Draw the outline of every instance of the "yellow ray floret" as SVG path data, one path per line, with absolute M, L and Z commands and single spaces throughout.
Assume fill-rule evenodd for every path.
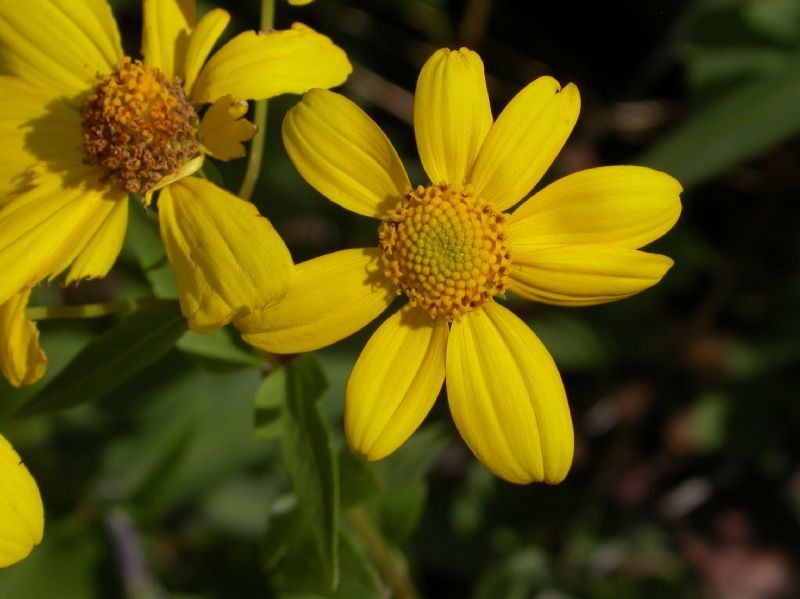
M 6 439 L 0 435 L 0 499 L 0 567 L 6 567 L 16 563 L 28 556 L 35 546 L 39 544 L 43 536 L 44 522 L 43 506 L 37 485 L 17 453 Z

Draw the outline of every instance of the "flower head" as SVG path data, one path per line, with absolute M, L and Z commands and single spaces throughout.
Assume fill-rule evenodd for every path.
M 345 430 L 350 448 L 372 460 L 382 458 L 400 446 L 425 418 L 446 379 L 448 400 L 456 426 L 476 457 L 501 478 L 517 483 L 562 481 L 570 467 L 573 453 L 573 429 L 563 384 L 551 356 L 529 327 L 496 299 L 506 291 L 545 303 L 576 306 L 603 303 L 627 297 L 656 284 L 673 264 L 669 258 L 637 250 L 668 231 L 679 217 L 681 185 L 663 172 L 632 166 L 603 167 L 579 172 L 552 183 L 507 214 L 537 184 L 563 146 L 577 119 L 580 102 L 577 88 L 544 76 L 527 85 L 493 121 L 481 61 L 474 51 L 438 50 L 422 67 L 414 99 L 414 126 L 419 152 L 430 183 L 412 187 L 394 148 L 375 123 L 357 106 L 340 95 L 322 90 L 310 90 L 284 119 L 283 136 L 289 156 L 305 179 L 326 197 L 352 211 L 379 219 L 377 247 L 339 251 L 298 265 L 296 285 L 283 302 L 235 321 L 245 340 L 269 351 L 284 353 L 314 350 L 350 335 L 383 312 L 398 294 L 407 296 L 408 303 L 378 327 L 358 359 L 346 387 Z
M 194 0 L 145 0 L 141 60 L 124 55 L 109 4 L 102 0 L 33 0 L 23 3 L 0 3 L 0 62 L 3 66 L 0 126 L 4 141 L 0 154 L 0 296 L 0 305 L 45 279 L 52 279 L 67 269 L 65 283 L 106 275 L 119 253 L 127 226 L 129 192 L 144 194 L 148 206 L 157 190 L 162 241 L 175 273 L 181 307 L 192 329 L 206 333 L 253 309 L 265 307 L 287 293 L 293 272 L 290 256 L 282 240 L 254 206 L 200 178 L 188 177 L 200 169 L 206 156 L 227 160 L 244 156 L 243 144 L 257 132 L 243 117 L 249 100 L 341 84 L 352 69 L 343 52 L 324 36 L 298 23 L 286 31 L 244 32 L 208 56 L 230 19 L 226 11 L 215 8 L 198 20 Z
M 43 505 L 37 485 L 17 453 L 6 439 L 0 435 L 0 492 L 0 567 L 6 567 L 18 562 L 28 556 L 34 547 L 40 543 L 43 535 L 44 521 Z

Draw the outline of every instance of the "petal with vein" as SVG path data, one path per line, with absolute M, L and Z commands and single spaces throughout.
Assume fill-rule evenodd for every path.
M 328 199 L 353 212 L 367 216 L 379 218 L 399 201 L 410 184 L 405 170 L 393 146 L 379 127 L 365 112 L 344 96 L 325 90 L 312 90 L 306 94 L 300 102 L 287 112 L 282 128 L 282 135 L 288 155 L 303 178 Z
M 427 60 L 419 75 L 414 100 L 414 128 L 421 161 L 432 183 L 438 184 L 444 181 L 457 190 L 461 188 L 492 125 L 492 116 L 486 84 L 483 64 L 478 54 L 465 48 L 452 51 L 445 48 L 436 52 Z
M 29 0 L 22 2 L 0 2 L 0 62 L 3 66 L 3 72 L 23 79 L 53 95 L 71 96 L 87 92 L 98 73 L 110 73 L 123 57 L 119 33 L 109 5 L 103 0 L 66 1 L 60 0 Z
M 521 90 L 509 103 L 501 113 L 489 132 L 479 153 L 469 180 L 473 184 L 475 194 L 493 205 L 495 209 L 502 211 L 516 204 L 539 182 L 562 148 L 576 123 L 580 108 L 580 97 L 577 89 L 572 83 L 562 89 L 557 81 L 550 77 L 540 77 Z
M 550 184 L 520 206 L 511 217 L 508 232 L 515 249 L 554 245 L 604 244 L 637 249 L 662 236 L 675 224 L 681 211 L 680 194 L 682 190 L 680 183 L 665 173 L 640 166 L 609 166 L 583 170 L 562 178 Z
M 407 440 L 424 420 L 434 403 L 445 377 L 445 358 L 448 334 L 448 323 L 441 319 L 431 319 L 423 310 L 406 306 L 387 319 L 374 333 L 358 358 L 347 384 L 345 403 L 345 433 L 350 448 L 370 460 L 378 460 L 390 454 Z
M 32 385 L 42 378 L 45 373 L 48 359 L 39 346 L 39 332 L 35 323 L 25 318 L 25 311 L 31 291 L 27 286 L 0 306 L 0 370 L 12 386 L 17 387 Z
M 264 99 L 287 93 L 303 93 L 312 88 L 329 88 L 342 84 L 353 69 L 344 52 L 327 37 L 302 24 L 296 23 L 288 30 L 275 30 L 268 32 L 245 32 L 236 36 L 216 52 L 203 67 L 195 83 L 191 96 L 192 102 L 213 102 L 223 96 L 228 95 L 242 99 Z
M 384 277 L 380 259 L 381 253 L 376 247 L 343 250 L 306 261 L 297 265 L 294 285 L 284 300 L 269 308 L 255 312 L 234 322 L 246 342 L 265 351 L 282 354 L 299 353 L 316 350 L 336 342 L 358 331 L 382 313 L 396 297 L 393 287 Z
M 87 231 L 91 235 L 107 216 L 113 205 L 106 195 L 108 188 L 89 187 L 76 183 L 67 183 L 60 177 L 44 174 L 37 182 L 36 186 L 16 196 L 0 208 L 0 272 L 4 273 L 0 280 L 0 304 L 25 286 L 32 286 L 46 277 L 53 277 L 66 267 L 85 246 L 88 240 L 86 236 Z M 87 173 L 94 172 L 88 168 Z
M 541 481 L 552 484 L 562 481 L 570 468 L 574 449 L 574 439 L 570 413 L 560 375 L 548 351 L 526 324 L 507 309 L 491 301 L 480 309 L 465 315 L 453 322 L 447 348 L 446 381 L 449 404 L 458 430 L 477 458 L 496 475 L 510 482 L 522 484 Z
M 209 107 L 204 115 L 199 128 L 198 135 L 204 151 L 208 154 L 220 160 L 226 161 L 246 156 L 246 151 L 242 142 L 249 141 L 257 133 L 257 127 L 247 119 L 241 118 L 246 114 L 248 105 L 246 101 L 233 99 L 228 95 L 216 101 Z
M 18 454 L 4 436 L 0 435 L 0 479 L 4 482 L 0 487 L 0 567 L 7 567 L 27 557 L 36 545 L 41 542 L 44 528 L 44 510 L 40 494 L 36 483 Z
M 190 97 L 197 76 L 215 44 L 230 21 L 230 16 L 227 11 L 220 9 L 213 9 L 204 15 L 197 24 L 196 28 L 191 32 L 186 53 L 184 75 L 184 88 Z
M 34 183 L 35 171 L 66 172 L 83 168 L 82 136 L 79 114 L 62 99 L 53 97 L 51 93 L 38 88 L 16 77 L 0 76 L 0 88 L 3 92 L 0 96 L 0 138 L 3 142 L 0 146 L 0 205 L 4 202 L 8 194 Z
M 510 290 L 527 299 L 549 304 L 568 306 L 586 306 L 606 303 L 625 298 L 645 290 L 659 282 L 674 263 L 669 257 L 628 248 L 599 245 L 578 245 L 544 247 L 522 252 L 514 251 L 510 277 Z
M 174 76 L 184 77 L 183 68 L 185 64 L 190 34 L 197 21 L 196 8 L 196 0 L 143 0 L 142 53 L 146 66 L 158 68 L 170 82 Z
M 127 227 L 128 213 L 127 193 L 115 190 L 112 194 L 117 197 L 107 200 L 113 204 L 108 214 L 75 259 L 65 280 L 65 285 L 87 278 L 97 278 L 104 277 L 116 261 L 122 247 Z
M 293 280 L 293 267 L 288 249 L 268 220 L 260 215 L 254 205 L 236 197 L 206 180 L 189 176 L 163 189 L 158 201 L 161 238 L 169 261 L 175 273 L 181 309 L 192 330 L 202 333 L 216 329 L 249 312 L 269 305 L 285 296 Z

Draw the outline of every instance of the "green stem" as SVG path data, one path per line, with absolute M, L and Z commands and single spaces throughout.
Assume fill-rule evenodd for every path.
M 66 319 L 93 318 L 146 309 L 178 309 L 178 301 L 152 298 L 142 298 L 140 299 L 118 300 L 102 303 L 73 306 L 29 307 L 25 309 L 25 316 L 30 320 Z
M 370 556 L 392 592 L 391 596 L 395 599 L 418 599 L 419 595 L 410 579 L 406 561 L 389 547 L 362 508 L 356 507 L 346 511 L 348 520 L 364 543 Z
M 251 143 L 245 175 L 239 191 L 239 196 L 247 201 L 251 198 L 260 174 L 264 150 L 267 120 L 267 100 L 259 100 L 255 102 L 254 115 L 254 123 L 257 129 L 257 133 Z M 260 30 L 266 33 L 273 28 L 275 4 L 274 0 L 262 0 Z

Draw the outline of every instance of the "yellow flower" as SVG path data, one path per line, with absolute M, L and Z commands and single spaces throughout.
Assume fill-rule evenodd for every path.
M 248 107 L 245 101 L 341 84 L 352 70 L 344 53 L 327 38 L 298 23 L 288 31 L 242 32 L 207 58 L 231 17 L 222 9 L 211 10 L 198 20 L 194 0 L 144 0 L 143 62 L 124 55 L 109 4 L 102 0 L 32 0 L 0 3 L 0 53 L 2 96 L 0 100 L 0 267 L 0 304 L 45 279 L 52 279 L 68 268 L 65 283 L 106 275 L 120 251 L 126 229 L 129 192 L 144 193 L 148 205 L 157 189 L 161 236 L 176 277 L 181 308 L 192 330 L 208 332 L 253 309 L 266 306 L 286 294 L 294 272 L 288 250 L 267 219 L 260 217 L 255 207 L 201 178 L 187 177 L 200 168 L 206 154 L 225 161 L 245 155 L 243 143 L 255 134 L 254 126 L 241 118 Z
M 5 567 L 18 562 L 28 556 L 34 547 L 40 543 L 43 535 L 44 521 L 43 506 L 37 485 L 17 453 L 6 439 L 0 434 L 0 567 Z
M 297 265 L 296 285 L 282 303 L 235 321 L 246 341 L 269 352 L 290 353 L 314 350 L 348 336 L 378 316 L 403 292 L 409 303 L 387 319 L 372 336 L 355 365 L 346 389 L 345 430 L 350 448 L 374 461 L 392 452 L 408 438 L 428 414 L 446 378 L 448 399 L 456 426 L 476 457 L 498 476 L 515 483 L 562 481 L 571 466 L 574 441 L 570 414 L 561 378 L 549 353 L 525 323 L 492 298 L 509 291 L 545 303 L 573 306 L 603 303 L 630 296 L 658 282 L 672 265 L 671 259 L 637 250 L 670 230 L 680 213 L 680 184 L 664 173 L 628 165 L 579 171 L 544 188 L 510 214 L 502 213 L 522 200 L 550 166 L 577 121 L 580 101 L 575 85 L 562 88 L 553 78 L 541 77 L 522 89 L 493 123 L 481 59 L 474 51 L 441 49 L 428 60 L 419 75 L 414 106 L 414 127 L 421 161 L 432 184 L 412 188 L 397 153 L 375 123 L 351 101 L 330 91 L 312 90 L 285 117 L 282 134 L 289 155 L 303 177 L 328 199 L 354 212 L 379 219 L 378 247 L 338 251 Z

